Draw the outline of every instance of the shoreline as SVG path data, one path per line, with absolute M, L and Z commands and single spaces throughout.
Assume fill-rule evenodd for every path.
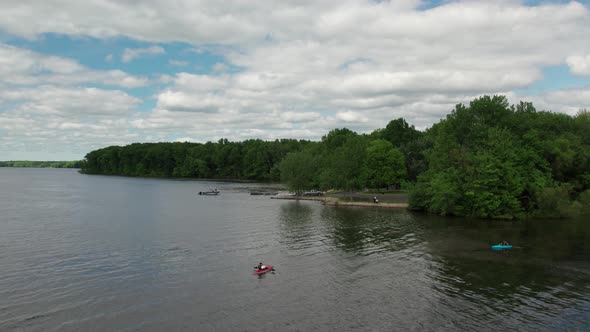
M 367 202 L 341 201 L 335 197 L 316 197 L 293 196 L 289 195 L 278 195 L 271 197 L 271 199 L 294 200 L 298 200 L 319 201 L 322 205 L 335 206 L 348 206 L 365 207 L 378 208 L 401 209 L 407 209 L 410 205 L 407 203 L 393 203 L 381 202 L 377 203 Z

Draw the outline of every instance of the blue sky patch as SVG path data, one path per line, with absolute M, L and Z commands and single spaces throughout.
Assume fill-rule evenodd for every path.
M 153 77 L 164 74 L 173 75 L 179 72 L 186 72 L 196 74 L 213 74 L 213 66 L 218 63 L 222 63 L 235 72 L 237 68 L 227 63 L 222 55 L 211 50 L 215 48 L 201 47 L 197 48 L 193 45 L 185 43 L 151 43 L 125 38 L 116 38 L 98 39 L 90 37 L 74 37 L 51 33 L 41 34 L 36 40 L 30 40 L 14 37 L 6 40 L 6 44 L 30 50 L 45 55 L 50 55 L 74 59 L 82 65 L 94 70 L 109 70 L 118 69 L 133 75 Z M 157 46 L 163 48 L 165 53 L 161 54 L 143 54 L 127 62 L 121 60 L 126 49 L 142 49 L 147 48 Z M 179 61 L 184 65 L 178 65 Z
M 539 95 L 553 90 L 566 89 L 590 87 L 590 77 L 577 76 L 570 73 L 568 65 L 559 65 L 557 66 L 549 66 L 542 69 L 543 79 L 533 82 L 529 87 L 520 89 L 514 91 L 521 94 L 535 95 Z

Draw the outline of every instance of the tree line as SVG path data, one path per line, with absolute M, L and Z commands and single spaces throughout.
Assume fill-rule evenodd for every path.
M 82 164 L 81 160 L 77 161 L 0 161 L 0 167 L 21 167 L 42 168 L 80 168 Z
M 81 173 L 134 176 L 221 179 L 252 180 L 268 181 L 280 179 L 278 164 L 288 153 L 299 151 L 307 145 L 314 143 L 304 140 L 284 139 L 272 141 L 265 141 L 258 139 L 239 142 L 232 142 L 221 138 L 218 142 L 196 143 L 183 142 L 165 143 L 136 143 L 125 146 L 112 146 L 90 152 L 86 156 L 81 171 Z
M 324 190 L 405 189 L 410 192 L 410 208 L 444 215 L 469 216 L 488 218 L 520 218 L 530 216 L 564 217 L 590 211 L 590 113 L 582 110 L 575 116 L 536 110 L 531 103 L 522 102 L 510 106 L 505 96 L 484 96 L 471 101 L 468 105 L 458 104 L 448 116 L 425 131 L 420 131 L 401 118 L 390 121 L 386 127 L 367 134 L 359 134 L 345 128 L 333 129 L 318 142 L 286 139 L 273 141 L 251 140 L 233 142 L 223 139 L 215 143 L 137 143 L 122 147 L 114 146 L 89 152 L 82 165 L 82 172 L 90 174 L 111 174 L 116 175 L 261 180 L 280 180 L 293 191 L 315 189 Z

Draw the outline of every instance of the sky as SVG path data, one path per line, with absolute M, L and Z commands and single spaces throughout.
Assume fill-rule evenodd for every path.
M 138 0 L 23 0 L 0 2 L 0 160 L 79 160 L 93 149 L 136 142 L 207 142 L 225 138 L 235 141 L 257 138 L 268 140 L 287 138 L 318 140 L 332 129 L 345 127 L 360 133 L 369 133 L 400 117 L 423 130 L 445 117 L 459 103 L 466 103 L 481 95 L 505 94 L 511 102 L 532 101 L 537 109 L 574 115 L 581 109 L 590 109 L 590 1 L 479 0 L 449 1 L 394 0 L 390 1 L 324 0 L 272 1 L 225 0 L 221 1 L 179 0 L 174 1 Z

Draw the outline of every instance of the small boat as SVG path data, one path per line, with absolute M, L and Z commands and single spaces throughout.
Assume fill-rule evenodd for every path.
M 261 275 L 266 273 L 270 271 L 275 271 L 272 265 L 267 265 L 269 266 L 266 266 L 262 269 L 257 269 L 256 266 L 254 272 L 253 270 L 253 275 Z
M 210 190 L 202 192 L 199 192 L 199 195 L 218 195 L 220 192 L 216 189 L 212 190 Z
M 505 250 L 512 249 L 512 245 L 506 245 L 499 244 L 495 245 L 492 245 L 491 248 L 493 250 Z

